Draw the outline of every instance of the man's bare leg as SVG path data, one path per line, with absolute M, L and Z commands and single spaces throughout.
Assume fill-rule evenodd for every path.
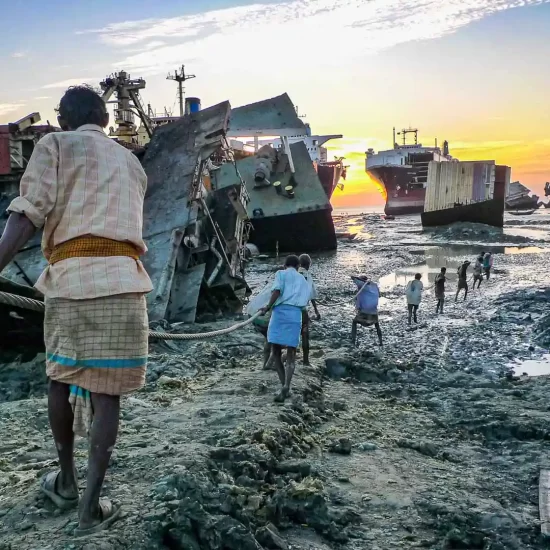
M 102 522 L 99 506 L 99 499 L 110 458 L 116 442 L 119 424 L 120 402 L 120 397 L 93 393 L 91 395 L 94 417 L 90 435 L 90 441 L 88 467 L 87 484 L 79 505 L 79 529 L 86 529 Z
M 309 327 L 307 324 L 302 327 L 302 345 L 303 359 L 303 363 L 306 367 L 310 365 L 309 360 L 309 352 L 310 348 L 309 341 Z
M 270 359 L 271 355 L 271 346 L 267 340 L 265 341 L 263 352 L 264 361 L 263 364 L 263 369 L 266 370 L 270 369 L 271 367 Z
M 60 467 L 60 473 L 56 481 L 55 492 L 64 498 L 69 499 L 78 497 L 78 490 L 76 470 L 74 463 L 73 451 L 74 447 L 73 418 L 73 413 L 71 405 L 69 401 L 69 385 L 52 380 L 49 385 L 48 404 L 48 416 L 58 455 Z
M 351 339 L 354 346 L 358 345 L 357 344 L 357 321 L 353 319 L 352 326 Z
M 379 322 L 376 322 L 375 325 L 379 341 L 380 348 L 381 347 L 383 346 L 382 336 L 382 333 Z
M 285 380 L 283 388 L 283 392 L 284 397 L 288 397 L 290 394 L 290 389 L 292 378 L 294 374 L 295 370 L 296 348 L 288 347 L 287 350 L 287 357 L 285 369 Z
M 273 343 L 272 348 L 272 353 L 270 361 L 273 361 L 276 370 L 280 381 L 282 386 L 284 386 L 285 378 L 285 374 L 283 362 L 282 357 L 282 346 Z

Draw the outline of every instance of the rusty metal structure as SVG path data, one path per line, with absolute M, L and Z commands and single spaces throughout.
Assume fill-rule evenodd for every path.
M 150 139 L 154 129 L 153 124 L 150 119 L 144 108 L 140 97 L 139 92 L 146 87 L 146 83 L 144 79 L 140 78 L 136 79 L 131 79 L 130 75 L 124 71 L 120 71 L 109 76 L 99 84 L 103 92 L 103 100 L 107 103 L 114 103 L 114 121 L 117 126 L 116 129 L 111 127 L 109 135 L 113 137 L 126 146 L 137 148 L 139 145 L 137 139 L 137 127 L 135 123 L 136 114 L 140 119 Z M 111 101 L 112 95 L 116 95 L 116 100 Z
M 45 125 L 37 125 L 41 120 L 40 114 L 36 112 L 30 114 L 15 122 L 4 125 L 0 125 L 0 182 L 4 187 L 3 192 L 11 184 L 17 184 L 27 165 L 36 144 L 43 136 L 49 133 L 61 130 L 48 123 Z

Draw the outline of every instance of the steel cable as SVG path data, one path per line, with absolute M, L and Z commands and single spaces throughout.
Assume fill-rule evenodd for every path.
M 170 340 L 200 340 L 207 339 L 231 333 L 252 323 L 255 319 L 261 315 L 261 312 L 257 312 L 255 315 L 244 321 L 229 327 L 210 332 L 193 334 L 181 334 L 153 331 L 149 331 L 149 336 L 151 339 Z M 45 311 L 45 303 L 38 300 L 4 292 L 0 292 L 0 303 L 10 306 L 40 312 Z

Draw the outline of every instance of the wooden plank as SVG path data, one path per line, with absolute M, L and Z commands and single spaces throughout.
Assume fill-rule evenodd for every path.
M 541 469 L 539 476 L 539 512 L 541 523 L 541 531 L 543 535 L 550 536 L 550 469 Z

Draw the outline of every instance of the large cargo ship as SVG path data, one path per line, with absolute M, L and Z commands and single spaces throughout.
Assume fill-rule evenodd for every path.
M 442 149 L 437 146 L 437 141 L 433 147 L 425 147 L 418 142 L 418 129 L 410 128 L 401 130 L 397 135 L 402 137 L 402 145 L 396 142 L 396 133 L 394 127 L 393 134 L 394 149 L 376 152 L 371 148 L 366 153 L 366 172 L 385 188 L 386 194 L 385 214 L 390 215 L 398 215 L 422 213 L 424 208 L 429 163 L 433 161 L 438 162 L 456 161 L 449 153 L 448 141 L 444 141 Z M 407 138 L 410 134 L 414 136 L 414 144 L 407 144 Z

